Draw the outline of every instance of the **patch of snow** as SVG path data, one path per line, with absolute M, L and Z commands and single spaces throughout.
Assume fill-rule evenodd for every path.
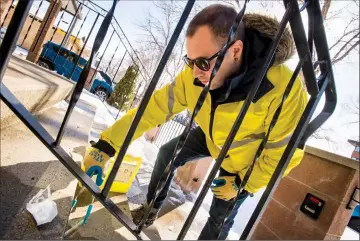
M 341 235 L 341 240 L 359 240 L 360 238 L 360 234 L 355 231 L 352 229 L 348 227 L 346 227 L 344 232 L 342 236 Z

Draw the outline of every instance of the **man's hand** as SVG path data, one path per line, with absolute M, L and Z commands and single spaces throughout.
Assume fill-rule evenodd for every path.
M 213 180 L 213 184 L 211 187 L 211 189 L 214 194 L 217 198 L 222 199 L 228 201 L 236 197 L 238 191 L 238 187 L 235 182 L 236 176 L 220 176 Z
M 86 172 L 89 176 L 96 175 L 97 175 L 96 183 L 99 187 L 102 183 L 103 179 L 105 175 L 104 172 L 104 168 L 106 164 L 110 158 L 107 154 L 94 147 L 89 147 L 91 148 L 88 148 L 83 160 L 84 168 L 85 166 L 85 174 Z

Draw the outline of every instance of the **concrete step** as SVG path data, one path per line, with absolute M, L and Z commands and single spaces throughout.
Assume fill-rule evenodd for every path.
M 1 181 L 0 190 L 1 203 L 0 208 L 0 239 L 62 239 L 67 222 L 71 206 L 71 202 L 75 191 L 77 181 L 74 177 L 57 159 L 29 130 L 21 121 L 1 130 L 1 154 L 0 177 Z M 80 100 L 70 119 L 63 138 L 61 145 L 73 158 L 75 161 L 80 162 L 88 144 L 88 137 L 95 113 L 96 108 Z M 41 189 L 45 188 L 50 184 L 53 200 L 57 203 L 58 215 L 52 222 L 37 227 L 35 222 L 31 215 L 26 209 L 26 203 Z M 35 116 L 50 134 L 55 138 L 62 122 L 67 107 L 66 103 L 62 102 Z
M 45 69 L 35 64 L 15 56 L 12 56 L 2 81 L 6 86 L 30 112 L 35 113 L 42 111 L 67 98 L 71 93 L 75 83 L 55 73 Z M 0 111 L 1 111 L 0 121 L 2 129 L 18 121 L 18 119 L 10 109 L 1 101 Z

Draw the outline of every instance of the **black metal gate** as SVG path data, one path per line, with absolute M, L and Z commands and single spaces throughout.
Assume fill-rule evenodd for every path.
M 280 27 L 268 52 L 266 62 L 255 80 L 222 150 L 205 183 L 178 237 L 179 241 L 184 238 L 216 174 L 253 99 L 274 54 L 278 43 L 287 23 L 290 25 L 298 54 L 300 60 L 282 99 L 285 100 L 293 82 L 302 68 L 307 89 L 310 99 L 265 191 L 240 238 L 245 239 L 250 237 L 259 218 L 265 209 L 270 197 L 277 186 L 296 148 L 303 148 L 308 137 L 326 121 L 334 111 L 336 104 L 336 92 L 334 79 L 323 22 L 319 0 L 305 0 L 303 5 L 299 7 L 297 0 L 283 0 L 286 11 L 280 23 Z M 15 47 L 26 17 L 32 4 L 32 0 L 20 0 L 18 3 L 0 48 L 0 63 L 1 99 L 62 163 L 104 206 L 107 210 L 123 224 L 137 239 L 141 239 L 141 233 L 144 223 L 140 223 L 137 227 L 107 196 L 131 140 L 167 61 L 194 4 L 194 0 L 188 1 L 178 23 L 141 102 L 109 177 L 102 191 L 79 167 L 60 145 L 63 134 L 70 116 L 84 86 L 92 60 L 99 49 L 110 25 L 117 2 L 114 0 L 111 8 L 106 15 L 97 34 L 90 58 L 82 72 L 71 97 L 70 103 L 56 140 L 51 137 L 50 135 L 16 98 L 6 86 L 2 83 L 2 79 L 12 53 Z M 190 124 L 186 127 L 180 138 L 170 163 L 158 184 L 157 191 L 154 195 L 154 200 L 168 178 L 172 163 L 185 141 L 195 116 L 201 107 L 204 100 L 209 91 L 210 82 L 203 89 L 191 118 Z M 242 18 L 249 0 L 246 0 L 242 9 L 234 21 L 227 44 L 220 53 L 210 80 L 211 81 L 220 66 L 231 39 L 235 33 Z M 307 9 L 309 26 L 308 39 L 306 36 L 300 12 Z M 325 92 L 325 104 L 321 113 L 311 120 L 316 107 Z M 239 189 L 239 194 L 251 173 L 250 167 Z M 270 125 L 274 126 L 281 111 L 281 104 Z M 317 56 L 317 61 L 313 62 L 313 53 L 315 49 Z M 314 68 L 320 68 L 320 74 L 316 76 Z M 262 147 L 266 144 L 267 138 L 263 138 Z M 259 148 L 257 157 L 263 149 Z M 148 211 L 151 209 L 152 201 Z M 230 207 L 228 213 L 232 212 Z

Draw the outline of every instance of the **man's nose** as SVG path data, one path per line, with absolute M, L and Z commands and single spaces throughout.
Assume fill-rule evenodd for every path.
M 194 64 L 193 70 L 193 74 L 195 78 L 198 78 L 202 76 L 203 75 L 203 71 L 200 69 L 195 65 Z

